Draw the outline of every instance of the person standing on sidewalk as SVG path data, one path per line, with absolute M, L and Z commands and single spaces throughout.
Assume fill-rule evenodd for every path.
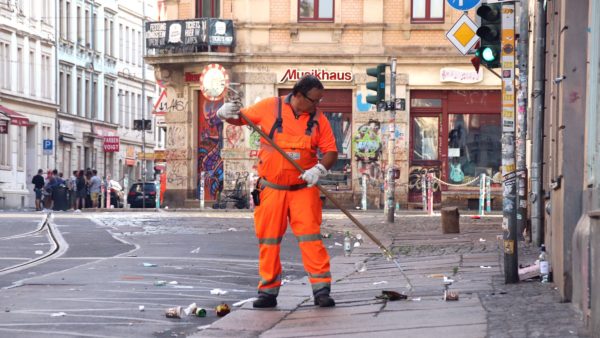
M 42 177 L 43 170 L 39 169 L 36 175 L 32 178 L 32 182 L 30 182 L 34 185 L 35 199 L 35 203 L 36 211 L 38 211 L 42 210 L 41 206 L 42 196 L 42 188 L 43 190 L 45 183 L 43 175 Z
M 92 176 L 89 183 L 89 187 L 90 195 L 92 203 L 92 208 L 97 208 L 99 204 L 99 200 L 101 189 L 102 181 L 97 175 L 97 170 L 93 168 L 92 172 Z
M 305 170 L 303 175 L 264 139 L 260 140 L 258 172 L 259 178 L 257 187 L 260 191 L 254 214 L 256 234 L 259 242 L 259 273 L 261 278 L 258 287 L 258 299 L 252 304 L 256 308 L 270 308 L 276 306 L 281 281 L 280 244 L 287 227 L 288 221 L 299 243 L 305 269 L 308 274 L 314 297 L 314 304 L 323 307 L 331 307 L 336 304 L 330 296 L 331 284 L 330 259 L 321 237 L 322 206 L 319 190 L 316 184 L 336 162 L 338 154 L 335 140 L 331 127 L 325 115 L 317 110 L 324 93 L 324 88 L 319 79 L 311 74 L 300 79 L 294 86 L 291 93 L 287 96 L 267 98 L 242 110 L 238 103 L 225 103 L 217 112 L 218 117 L 234 125 L 243 125 L 247 123 L 239 116 L 240 109 L 248 119 L 268 133 L 270 138 Z M 320 161 L 317 156 L 318 149 L 323 155 Z

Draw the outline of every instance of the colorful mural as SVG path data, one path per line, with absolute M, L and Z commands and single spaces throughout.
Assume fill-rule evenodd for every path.
M 223 166 L 223 161 L 221 155 L 221 150 L 223 147 L 223 122 L 216 116 L 216 112 L 223 103 L 223 101 L 209 101 L 204 99 L 199 92 L 199 96 L 200 107 L 198 117 L 198 151 L 197 155 L 198 167 L 198 183 L 200 179 L 201 172 L 206 172 L 204 184 L 205 188 L 204 200 L 215 200 L 218 194 L 223 188 L 223 181 L 224 177 Z M 201 189 L 197 189 L 198 193 Z
M 381 158 L 382 154 L 382 143 L 380 131 L 381 129 L 381 123 L 371 118 L 367 123 L 359 127 L 356 134 L 353 138 L 353 142 L 354 155 L 357 161 L 358 171 L 359 175 L 367 174 L 372 179 L 378 179 L 382 178 Z

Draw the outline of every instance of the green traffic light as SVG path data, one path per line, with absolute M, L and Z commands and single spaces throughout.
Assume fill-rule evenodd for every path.
M 496 60 L 497 56 L 497 55 L 493 49 L 494 48 L 486 47 L 482 50 L 481 55 L 482 59 L 487 62 L 492 62 Z

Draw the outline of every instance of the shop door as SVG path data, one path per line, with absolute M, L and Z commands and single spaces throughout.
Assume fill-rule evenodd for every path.
M 422 113 L 411 115 L 410 136 L 411 134 L 410 145 L 409 191 L 409 202 L 416 203 L 422 201 L 422 182 L 424 176 L 428 174 L 433 174 L 436 178 L 441 178 L 441 165 L 440 142 L 440 126 L 441 114 Z M 434 203 L 441 203 L 441 193 L 440 186 L 435 180 L 433 184 L 434 196 Z

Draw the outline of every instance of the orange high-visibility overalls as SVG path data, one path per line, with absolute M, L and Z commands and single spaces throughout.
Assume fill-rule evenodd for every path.
M 331 287 L 331 278 L 329 256 L 322 242 L 320 228 L 322 217 L 322 204 L 318 187 L 306 187 L 306 182 L 299 178 L 300 172 L 262 138 L 260 144 L 258 169 L 260 193 L 260 204 L 254 211 L 255 229 L 259 242 L 259 272 L 261 279 L 258 285 L 259 292 L 277 296 L 281 283 L 280 244 L 287 227 L 288 221 L 294 234 L 299 242 L 303 263 L 314 292 Z M 278 98 L 269 98 L 242 110 L 247 117 L 273 138 L 276 144 L 280 147 L 305 170 L 317 164 L 317 148 L 323 153 L 337 150 L 334 136 L 327 118 L 321 113 L 317 112 L 311 120 L 309 114 L 303 114 L 296 118 L 290 104 L 290 95 L 279 98 L 281 105 L 281 128 L 275 125 L 278 115 Z

